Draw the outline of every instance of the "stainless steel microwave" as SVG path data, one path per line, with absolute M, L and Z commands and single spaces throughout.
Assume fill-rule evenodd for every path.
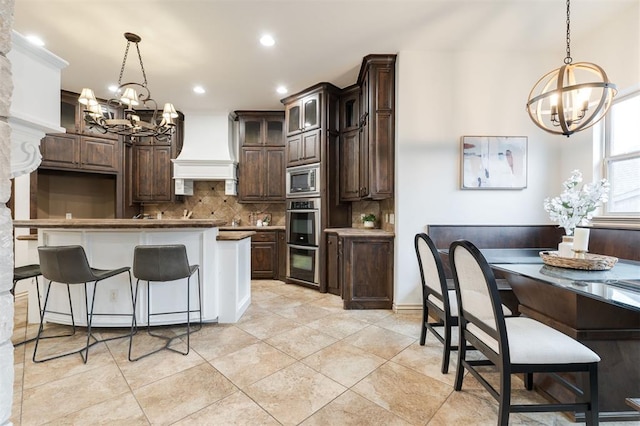
M 319 162 L 315 164 L 292 167 L 287 168 L 286 177 L 286 194 L 287 198 L 304 197 L 311 197 L 320 196 L 320 167 Z

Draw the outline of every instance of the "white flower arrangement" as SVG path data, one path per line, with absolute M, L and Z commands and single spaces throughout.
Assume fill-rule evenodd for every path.
M 608 201 L 608 195 L 610 184 L 606 179 L 583 185 L 581 189 L 577 187 L 582 181 L 582 173 L 578 170 L 574 170 L 570 178 L 563 183 L 564 191 L 557 197 L 544 199 L 544 208 L 550 215 L 550 219 L 564 228 L 567 235 L 572 235 L 576 226 L 581 225 L 586 225 L 588 221 L 592 218 L 597 208 Z

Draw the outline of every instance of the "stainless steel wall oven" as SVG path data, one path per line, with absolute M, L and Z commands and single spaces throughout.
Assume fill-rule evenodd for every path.
M 319 286 L 319 265 L 320 223 L 320 198 L 295 198 L 287 201 L 286 219 L 287 245 L 287 278 L 299 282 L 316 286 Z

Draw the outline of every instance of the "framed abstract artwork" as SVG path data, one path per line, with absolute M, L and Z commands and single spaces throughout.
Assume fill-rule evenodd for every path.
M 461 176 L 461 189 L 523 189 L 527 187 L 527 137 L 523 136 L 463 136 L 461 146 L 462 153 Z

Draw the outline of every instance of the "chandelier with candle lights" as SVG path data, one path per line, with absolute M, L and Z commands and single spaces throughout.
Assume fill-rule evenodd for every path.
M 139 47 L 141 39 L 138 35 L 128 32 L 124 34 L 127 41 L 126 47 L 118 82 L 118 87 L 115 92 L 116 97 L 108 100 L 106 105 L 107 110 L 123 108 L 123 118 L 113 118 L 108 114 L 104 114 L 102 107 L 97 100 L 92 89 L 83 88 L 78 101 L 85 106 L 84 113 L 84 119 L 90 128 L 94 129 L 103 134 L 108 133 L 131 137 L 154 137 L 159 140 L 169 140 L 175 129 L 174 119 L 179 116 L 172 103 L 165 103 L 162 111 L 158 110 L 156 101 L 152 98 L 148 88 L 146 75 Z M 135 43 L 143 78 L 143 83 L 132 82 L 121 83 L 131 43 Z M 136 108 L 153 111 L 151 117 L 148 121 L 143 120 L 136 111 Z
M 565 65 L 546 74 L 538 81 L 530 92 L 527 104 L 527 110 L 531 118 L 536 125 L 547 132 L 569 136 L 574 133 L 591 127 L 605 116 L 617 91 L 616 86 L 610 82 L 604 70 L 599 66 L 593 63 L 583 62 L 573 64 L 570 49 L 570 0 L 566 1 L 566 56 L 564 60 Z

